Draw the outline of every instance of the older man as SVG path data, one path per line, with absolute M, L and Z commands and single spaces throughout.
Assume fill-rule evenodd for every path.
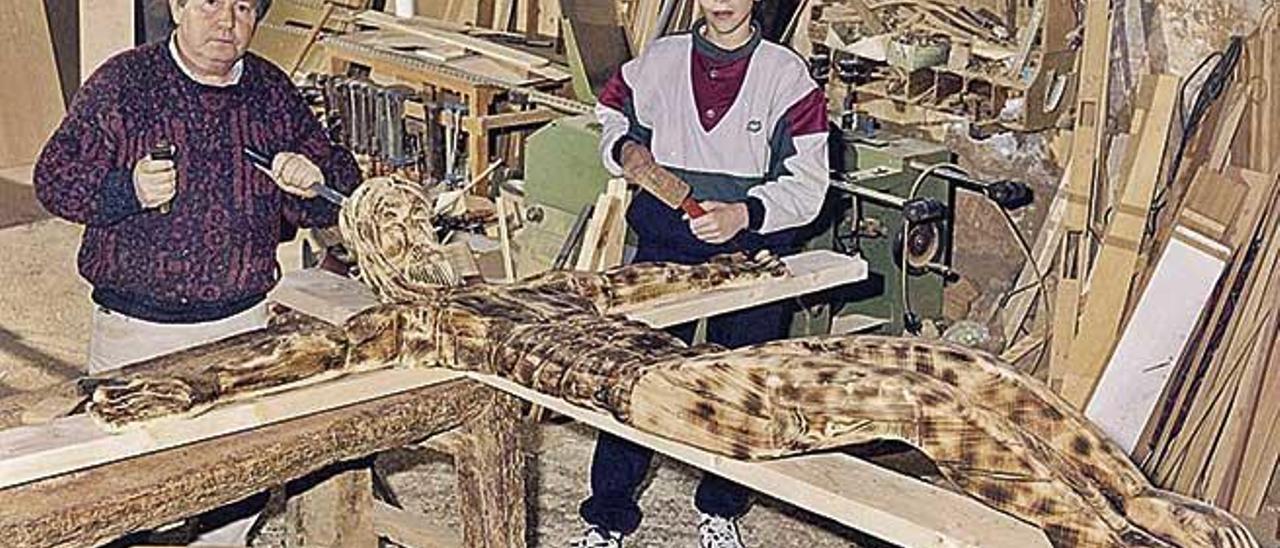
M 284 226 L 324 226 L 336 223 L 337 207 L 316 198 L 316 185 L 327 183 L 348 193 L 360 180 L 351 154 L 334 146 L 283 71 L 247 51 L 257 24 L 271 0 L 169 0 L 177 28 L 168 41 L 138 47 L 109 59 L 82 87 L 60 127 L 46 145 L 36 166 L 35 184 L 38 197 L 47 209 L 63 218 L 86 225 L 79 257 L 79 271 L 93 286 L 92 299 L 96 304 L 88 370 L 98 372 L 265 325 L 264 298 L 280 276 L 275 252 Z M 243 159 L 242 148 L 247 145 L 274 155 L 271 175 L 261 173 Z M 172 158 L 152 152 L 162 145 L 172 145 Z

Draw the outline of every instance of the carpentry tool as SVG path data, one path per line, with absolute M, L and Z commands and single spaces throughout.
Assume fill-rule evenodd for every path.
M 670 172 L 655 163 L 649 167 L 642 173 L 629 180 L 651 194 L 670 207 L 684 211 L 691 218 L 699 218 L 707 212 L 691 197 L 691 187 L 686 183 Z
M 258 169 L 269 176 L 273 176 L 271 167 L 272 161 L 263 153 L 247 145 L 243 147 L 242 152 L 246 159 Z M 316 190 L 317 196 L 339 206 L 344 206 L 347 197 L 321 182 L 311 187 Z
M 173 161 L 176 156 L 176 146 L 164 138 L 155 143 L 149 153 L 149 159 L 152 161 Z M 157 207 L 161 215 L 167 215 L 171 210 L 171 205 L 173 198 Z

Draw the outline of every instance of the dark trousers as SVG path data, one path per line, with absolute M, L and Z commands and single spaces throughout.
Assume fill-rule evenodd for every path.
M 599 432 L 590 472 L 591 496 L 580 505 L 580 514 L 587 523 L 626 535 L 637 529 L 643 515 L 637 503 L 639 490 L 648 473 L 653 454 L 651 450 L 605 432 Z M 708 319 L 707 340 L 730 348 L 747 346 L 781 338 L 786 335 L 786 306 L 782 303 L 775 303 Z M 702 513 L 732 518 L 743 515 L 748 507 L 750 490 L 713 474 L 706 473 L 695 491 L 694 505 Z M 688 343 L 693 339 L 696 324 L 690 323 L 668 329 L 671 333 Z

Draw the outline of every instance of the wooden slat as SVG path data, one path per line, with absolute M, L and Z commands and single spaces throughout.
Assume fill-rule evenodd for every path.
M 971 498 L 939 488 L 843 454 L 820 454 L 760 463 L 743 462 L 704 451 L 634 429 L 604 414 L 574 406 L 498 377 L 479 374 L 469 374 L 474 379 L 604 431 L 624 438 L 696 467 L 885 540 L 904 546 L 929 546 L 1003 548 L 1029 548 L 1050 546 L 1043 532 L 1011 517 L 989 509 Z
M 357 548 L 378 546 L 378 540 L 375 530 L 373 512 L 373 489 L 371 469 L 367 465 L 361 468 L 340 471 L 288 500 L 285 519 L 287 533 L 285 541 L 285 548 L 320 546 L 338 548 Z
M 642 308 L 617 310 L 630 318 L 655 327 L 668 327 L 694 319 L 713 316 L 771 302 L 792 298 L 862 281 L 867 278 L 867 266 L 865 260 L 829 251 L 810 251 L 782 259 L 792 274 L 787 278 L 765 280 L 749 286 L 711 291 L 670 300 L 647 303 Z
M 8 82 L 0 88 L 0 169 L 33 163 L 42 146 L 57 126 L 64 114 L 63 97 L 43 2 L 39 0 L 8 0 L 0 3 L 0 42 L 5 45 L 0 50 L 0 72 L 21 80 Z
M 1172 76 L 1155 77 L 1155 97 L 1146 119 L 1134 156 L 1136 161 L 1123 188 L 1123 194 L 1109 224 L 1090 279 L 1089 297 L 1080 317 L 1078 334 L 1071 344 L 1068 357 L 1069 368 L 1064 372 L 1060 395 L 1079 409 L 1085 408 L 1116 344 L 1127 297 L 1129 293 L 1156 186 L 1161 180 L 1163 160 L 1178 95 L 1180 79 Z

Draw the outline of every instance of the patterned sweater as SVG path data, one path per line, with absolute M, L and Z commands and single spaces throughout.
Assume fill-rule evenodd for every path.
M 666 206 L 647 193 L 636 192 L 627 216 L 639 239 L 636 260 L 661 260 L 694 263 L 720 253 L 768 248 L 785 254 L 794 243 L 798 228 L 816 219 L 829 186 L 826 97 L 810 76 L 803 60 L 785 47 L 761 40 L 758 28 L 750 42 L 732 51 L 721 49 L 701 35 L 702 22 L 690 32 L 653 41 L 643 55 L 626 63 L 602 90 L 596 112 L 604 127 L 601 146 L 604 164 L 614 175 L 620 175 L 619 155 L 622 143 L 630 139 L 650 148 L 657 162 L 690 184 L 694 199 L 747 203 L 749 227 L 725 245 L 710 245 L 694 237 L 679 211 Z
M 79 272 L 94 286 L 93 300 L 102 306 L 144 320 L 169 323 L 192 323 L 224 318 L 260 303 L 279 277 L 275 250 L 287 226 L 326 226 L 336 223 L 337 208 L 319 199 L 303 199 L 288 195 L 241 157 L 241 147 L 249 144 L 270 155 L 287 150 L 304 154 L 323 170 L 328 184 L 348 194 L 359 182 L 359 171 L 350 153 L 334 146 L 285 74 L 269 62 L 252 54 L 246 55 L 241 81 L 225 88 L 201 85 L 183 73 L 163 41 L 126 51 L 105 63 L 81 88 L 60 127 L 48 141 L 35 168 L 35 189 L 42 204 L 55 215 L 86 226 L 79 254 Z M 161 139 L 176 145 L 177 192 L 168 215 L 140 206 L 132 183 L 132 167 Z

